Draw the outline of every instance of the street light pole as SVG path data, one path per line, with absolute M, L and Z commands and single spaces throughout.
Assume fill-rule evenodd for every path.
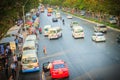
M 28 1 L 29 0 L 27 0 L 23 6 L 22 5 L 23 17 L 23 28 L 25 25 L 25 6 Z M 25 30 L 26 30 L 26 29 L 25 28 Z
M 25 26 L 25 19 L 24 10 L 24 6 L 22 6 L 23 14 L 23 26 Z

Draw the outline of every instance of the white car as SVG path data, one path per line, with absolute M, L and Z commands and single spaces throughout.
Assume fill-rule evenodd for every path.
M 92 40 L 98 42 L 102 41 L 106 41 L 106 39 L 103 33 L 99 32 L 97 32 L 92 35 Z
M 51 27 L 51 25 L 45 25 L 43 30 L 43 34 L 44 36 L 48 36 L 48 32 Z
M 102 24 L 98 24 L 94 26 L 94 31 L 97 32 L 107 32 L 107 28 L 106 25 Z
M 72 19 L 72 15 L 67 15 L 68 20 L 69 19 Z
M 73 27 L 72 32 L 72 36 L 75 38 L 84 38 L 84 32 L 82 27 L 80 26 L 75 26 L 77 27 Z
M 56 39 L 62 37 L 62 31 L 61 27 L 53 27 L 49 29 L 48 39 L 49 37 L 50 41 L 52 39 Z

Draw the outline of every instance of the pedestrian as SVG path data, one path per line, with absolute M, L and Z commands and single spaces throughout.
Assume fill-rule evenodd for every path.
M 43 52 L 46 56 L 47 53 L 45 45 L 43 48 Z
M 5 73 L 7 80 L 9 78 L 8 73 L 9 68 L 8 61 L 9 60 L 6 60 L 5 65 Z
M 17 67 L 18 65 L 18 60 L 16 55 L 14 53 L 13 58 L 13 62 L 14 62 Z
M 40 26 L 39 31 L 40 35 L 42 32 L 42 28 Z
M 64 19 L 62 21 L 64 26 L 64 23 L 65 25 Z
M 12 74 L 12 76 L 13 80 L 15 80 L 16 74 L 16 66 L 14 62 L 12 62 L 10 66 Z
M 17 49 L 18 47 L 19 40 L 17 35 L 15 39 L 15 41 L 14 39 L 16 46 Z
M 22 34 L 20 32 L 19 36 L 20 40 L 20 43 L 23 43 L 23 39 L 24 39 Z

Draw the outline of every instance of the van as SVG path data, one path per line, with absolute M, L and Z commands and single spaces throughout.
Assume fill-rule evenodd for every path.
M 45 25 L 43 31 L 44 35 L 43 33 L 44 36 L 48 36 L 48 31 L 51 27 L 51 25 Z
M 59 27 L 53 27 L 49 29 L 48 39 L 49 38 L 50 39 L 54 39 L 62 37 L 62 29 Z
M 61 18 L 61 17 L 60 13 L 56 13 L 56 18 Z
M 94 26 L 94 30 L 97 32 L 107 32 L 107 27 L 103 24 L 96 24 L 98 25 Z
M 75 38 L 84 38 L 84 32 L 82 27 L 80 26 L 75 26 L 74 28 L 73 26 L 72 32 L 72 36 Z
M 36 45 L 34 41 L 25 41 L 23 45 L 22 51 L 31 50 L 36 50 L 37 53 L 37 50 L 38 46 Z
M 26 41 L 34 41 L 37 45 L 38 43 L 38 41 L 36 35 L 32 34 L 33 35 L 28 35 L 25 40 Z
M 23 73 L 29 72 L 33 72 L 38 71 L 40 70 L 38 58 L 35 50 L 26 50 L 28 51 L 23 51 L 21 62 L 21 69 Z

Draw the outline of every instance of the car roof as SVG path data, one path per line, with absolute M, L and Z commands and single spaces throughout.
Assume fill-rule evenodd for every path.
M 33 41 L 25 41 L 23 45 L 23 47 L 34 46 L 35 46 L 35 42 Z
M 73 21 L 70 23 L 75 23 L 73 22 L 79 23 L 77 21 Z
M 103 24 L 97 24 L 97 26 L 106 26 Z
M 29 56 L 33 57 L 37 57 L 36 52 L 35 50 L 25 50 L 27 51 L 23 51 L 22 58 L 31 57 Z
M 37 36 L 36 38 L 36 35 L 29 35 L 26 37 L 26 41 L 35 40 L 36 40 Z
M 83 27 L 81 26 L 73 26 L 73 29 L 83 29 Z
M 98 35 L 102 35 L 104 34 L 100 32 L 96 32 L 93 34 Z
M 44 28 L 50 28 L 52 26 L 50 25 L 45 25 Z
M 52 62 L 53 65 L 58 64 L 62 64 L 66 63 L 62 60 L 56 60 Z

